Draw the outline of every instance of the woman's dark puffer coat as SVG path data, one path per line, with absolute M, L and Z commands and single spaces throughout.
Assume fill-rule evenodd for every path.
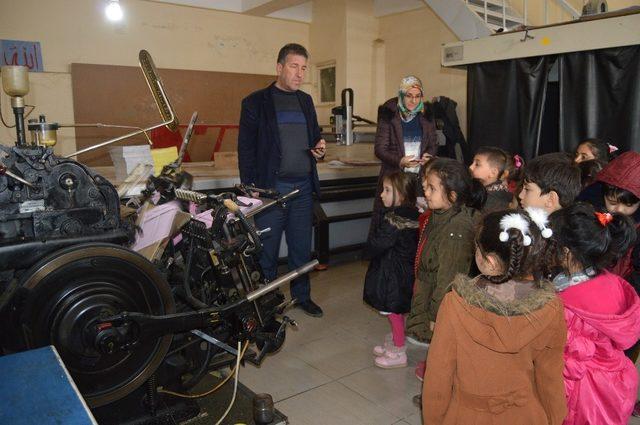
M 373 231 L 366 249 L 366 254 L 371 260 L 366 274 L 363 297 L 364 301 L 372 307 L 380 311 L 394 313 L 408 313 L 411 306 L 412 289 L 414 281 L 414 262 L 418 239 L 418 212 L 415 208 L 405 207 L 398 207 L 387 212 Z

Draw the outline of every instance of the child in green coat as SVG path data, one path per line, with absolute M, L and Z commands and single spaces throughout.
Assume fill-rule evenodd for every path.
M 422 182 L 426 200 L 432 214 L 420 238 L 426 241 L 417 265 L 416 281 L 412 302 L 411 311 L 406 320 L 406 332 L 408 341 L 417 345 L 428 346 L 434 327 L 439 306 L 446 293 L 450 291 L 453 279 L 457 273 L 468 274 L 474 255 L 474 241 L 473 216 L 476 210 L 481 208 L 486 199 L 486 192 L 481 182 L 472 178 L 468 169 L 462 164 L 449 158 L 437 158 L 432 163 Z M 421 380 L 424 370 L 423 362 L 416 370 L 416 374 Z

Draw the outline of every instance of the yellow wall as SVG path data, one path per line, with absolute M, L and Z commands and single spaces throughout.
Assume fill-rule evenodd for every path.
M 337 98 L 344 87 L 352 87 L 355 92 L 355 113 L 375 120 L 377 105 L 395 95 L 400 78 L 408 74 L 415 74 L 423 80 L 427 97 L 443 95 L 458 101 L 458 115 L 466 132 L 466 71 L 440 67 L 440 50 L 443 43 L 457 41 L 456 37 L 428 7 L 379 18 L 373 18 L 373 0 L 315 0 L 313 6 L 313 22 L 309 24 L 139 0 L 121 0 L 125 13 L 124 23 L 116 24 L 105 21 L 103 0 L 23 0 L 13 2 L 0 13 L 0 38 L 41 41 L 45 73 L 31 73 L 32 89 L 26 101 L 37 106 L 33 116 L 44 112 L 50 121 L 73 122 L 70 64 L 75 62 L 137 66 L 137 52 L 143 48 L 150 51 L 158 67 L 274 75 L 275 71 L 275 56 L 282 45 L 288 42 L 298 42 L 309 48 L 311 69 L 302 88 L 318 99 L 318 78 L 316 65 L 335 61 Z M 58 153 L 71 153 L 75 146 L 73 129 L 60 131 Z M 529 0 L 529 16 L 533 24 L 542 24 L 544 0 Z M 549 20 L 566 20 L 570 17 L 550 0 Z M 325 104 L 317 107 L 320 124 L 328 124 L 331 108 L 336 104 Z M 640 0 L 608 0 L 611 10 L 640 4 Z M 0 141 L 11 144 L 15 137 L 12 129 L 0 128 Z M 2 111 L 6 118 L 13 122 L 8 98 L 2 94 Z M 510 0 L 515 9 L 521 8 L 522 0 Z M 583 0 L 568 0 L 578 10 Z
M 74 122 L 71 77 L 69 73 L 34 73 L 29 73 L 30 83 L 30 92 L 25 98 L 27 105 L 35 105 L 36 109 L 32 112 L 28 119 L 37 118 L 39 114 L 45 114 L 48 122 L 57 122 L 61 124 Z M 75 132 L 71 127 L 58 130 L 58 143 L 55 150 L 60 154 L 69 154 L 75 152 Z M 2 113 L 5 120 L 10 125 L 14 125 L 14 117 L 10 105 L 10 99 L 1 91 Z M 0 126 L 0 143 L 11 146 L 16 140 L 15 128 L 10 129 Z M 27 132 L 27 140 L 30 140 L 30 136 Z
M 104 0 L 23 0 L 13 2 L 0 13 L 0 39 L 40 41 L 46 73 L 30 74 L 34 83 L 26 101 L 38 105 L 36 113 L 46 113 L 50 121 L 73 121 L 72 98 L 69 69 L 71 62 L 137 66 L 137 57 L 139 49 L 147 49 L 152 55 L 157 67 L 262 74 L 275 74 L 276 55 L 280 47 L 289 42 L 309 45 L 309 24 L 145 1 L 121 0 L 126 15 L 122 24 L 112 24 L 104 18 Z M 73 131 L 69 129 L 70 139 L 63 139 L 57 150 L 61 153 L 70 153 L 73 149 Z M 7 145 L 15 139 L 13 131 L 1 128 L 0 140 Z M 10 114 L 6 95 L 1 101 L 4 115 Z M 47 93 L 39 92 L 46 87 Z M 0 0 L 6 4 L 9 0 Z
M 373 16 L 373 0 L 349 0 L 347 7 L 347 83 L 354 91 L 354 114 L 376 121 L 377 105 L 384 96 L 382 86 L 379 91 L 374 80 L 376 68 L 376 61 L 379 61 L 374 52 L 375 41 L 378 37 L 379 31 L 379 20 Z
M 147 49 L 152 55 L 158 67 L 245 73 L 275 74 L 275 58 L 279 48 L 288 42 L 296 42 L 306 45 L 309 40 L 309 24 L 182 6 L 137 0 L 122 0 L 125 17 L 121 24 L 109 23 L 104 16 L 104 0 L 22 0 L 11 3 L 11 7 L 4 7 L 0 19 L 0 37 L 41 42 L 46 71 L 69 72 L 69 64 L 73 62 L 118 65 L 137 65 L 137 54 L 140 49 Z
M 305 85 L 302 89 L 313 95 L 320 124 L 328 124 L 331 113 L 331 109 L 336 104 L 319 104 L 319 77 L 317 68 L 318 64 L 322 65 L 334 61 L 336 68 L 336 95 L 339 100 L 340 91 L 346 86 L 346 0 L 322 0 L 313 2 L 312 17 L 312 22 L 310 26 L 310 61 L 312 65 L 308 79 L 311 84 Z
M 313 19 L 310 31 L 310 52 L 312 66 L 310 80 L 314 86 L 308 88 L 314 96 L 320 124 L 328 124 L 332 108 L 340 103 L 341 90 L 348 87 L 354 89 L 354 113 L 375 121 L 377 108 L 384 96 L 383 79 L 384 65 L 384 51 L 376 41 L 379 35 L 379 19 L 374 17 L 373 0 L 320 0 L 313 3 Z M 318 92 L 319 93 L 317 65 L 335 62 L 336 68 L 336 103 L 319 104 Z
M 429 8 L 425 7 L 417 10 L 401 13 L 380 18 L 380 39 L 384 42 L 385 57 L 385 87 L 386 99 L 396 96 L 400 81 L 405 75 L 414 74 L 422 80 L 425 90 L 425 97 L 429 99 L 435 96 L 446 96 L 458 102 L 457 112 L 461 122 L 462 131 L 466 134 L 466 70 L 443 68 L 440 64 L 440 50 L 443 43 L 458 41 L 457 37 L 446 26 Z

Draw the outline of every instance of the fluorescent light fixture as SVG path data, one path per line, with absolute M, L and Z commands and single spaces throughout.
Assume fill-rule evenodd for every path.
M 119 2 L 119 0 L 109 0 L 105 10 L 106 17 L 111 21 L 120 21 L 123 17 L 123 12 Z

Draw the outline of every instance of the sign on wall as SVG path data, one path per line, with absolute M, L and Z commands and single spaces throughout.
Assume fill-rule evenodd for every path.
M 37 72 L 44 72 L 40 43 L 36 42 L 12 40 L 0 40 L 0 66 L 11 65 L 19 65 L 28 67 L 30 71 Z

